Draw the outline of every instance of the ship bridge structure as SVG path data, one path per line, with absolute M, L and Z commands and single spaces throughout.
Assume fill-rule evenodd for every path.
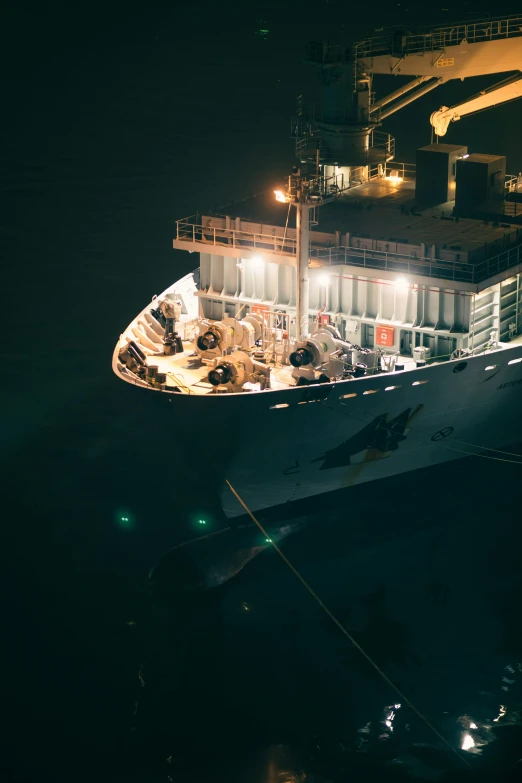
M 323 86 L 322 110 L 310 117 L 299 98 L 297 117 L 291 122 L 299 164 L 289 178 L 287 191 L 269 191 L 225 208 L 177 221 L 174 248 L 200 253 L 200 281 L 197 293 L 200 318 L 215 320 L 260 312 L 286 323 L 291 339 L 302 339 L 321 324 L 331 324 L 344 339 L 360 346 L 412 357 L 419 349 L 440 362 L 462 351 L 477 352 L 496 341 L 512 341 L 522 332 L 522 175 L 506 173 L 506 158 L 483 151 L 469 151 L 466 145 L 439 143 L 449 123 L 469 114 L 519 97 L 522 89 L 522 16 L 419 30 L 415 33 L 393 30 L 346 47 L 329 43 L 309 43 L 306 58 L 319 72 Z M 417 151 L 416 164 L 396 162 L 394 140 L 379 129 L 385 118 L 449 80 L 500 73 L 502 81 L 454 107 L 440 107 L 430 115 L 435 141 Z M 389 94 L 377 98 L 372 87 L 375 74 L 410 78 Z
M 314 323 L 332 323 L 346 339 L 371 349 L 384 344 L 379 339 L 379 328 L 386 327 L 385 349 L 411 356 L 421 346 L 434 358 L 449 359 L 455 350 L 481 350 L 493 339 L 507 341 L 520 333 L 522 322 L 522 227 L 511 223 L 451 217 L 451 204 L 444 204 L 413 214 L 408 207 L 415 192 L 415 180 L 381 177 L 350 188 L 341 198 L 321 208 L 321 224 L 310 228 L 308 249 L 306 326 L 311 329 Z M 200 279 L 197 293 L 200 317 L 220 320 L 243 312 L 260 312 L 292 323 L 297 316 L 299 245 L 295 222 L 285 225 L 286 211 L 280 204 L 280 221 L 270 217 L 272 193 L 228 214 L 203 214 L 177 221 L 173 248 L 200 253 Z

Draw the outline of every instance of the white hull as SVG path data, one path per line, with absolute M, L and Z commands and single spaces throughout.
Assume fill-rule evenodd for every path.
M 327 44 L 310 46 L 309 57 L 321 71 L 325 94 L 323 122 L 305 121 L 301 103 L 293 125 L 298 163 L 287 178 L 287 188 L 235 202 L 233 214 L 199 213 L 177 221 L 173 248 L 201 255 L 199 269 L 178 281 L 139 314 L 121 336 L 112 365 L 123 380 L 170 396 L 179 429 L 208 462 L 214 480 L 227 478 L 253 512 L 429 466 L 522 441 L 522 417 L 517 409 L 522 397 L 522 239 L 515 199 L 522 193 L 522 176 L 505 176 L 505 157 L 471 153 L 464 144 L 430 144 L 418 149 L 417 165 L 396 162 L 393 137 L 375 130 L 380 121 L 447 79 L 500 72 L 520 66 L 520 25 L 516 19 L 500 19 L 478 27 L 437 28 L 427 37 L 404 36 L 400 47 L 387 35 L 354 44 L 350 56 Z M 461 104 L 432 114 L 431 123 L 442 137 L 451 119 L 516 97 L 520 80 L 489 89 Z M 415 80 L 374 103 L 372 73 L 392 73 L 399 63 Z M 220 500 L 228 517 L 245 514 L 245 510 L 224 482 Z M 433 57 L 440 43 L 456 56 Z M 463 53 L 454 35 L 460 36 L 475 54 Z M 276 201 L 282 205 L 275 224 L 270 222 Z M 511 460 L 510 455 L 489 451 L 490 458 Z M 337 77 L 331 80 L 331 63 L 335 63 Z
M 401 373 L 382 375 L 339 383 L 247 397 L 249 428 L 256 436 L 242 434 L 235 423 L 242 421 L 242 414 L 235 410 L 230 420 L 222 420 L 221 427 L 230 433 L 225 448 L 226 476 L 251 510 L 255 511 L 429 466 L 522 441 L 522 361 L 512 361 L 522 358 L 522 345 L 514 343 L 512 347 L 468 359 Z M 221 491 L 221 503 L 228 517 L 245 514 L 244 510 L 225 484 Z M 306 399 L 318 396 L 317 391 L 328 396 L 320 401 L 304 403 Z M 486 452 L 491 458 L 510 459 L 509 454 Z M 340 395 L 352 393 L 357 395 L 340 401 Z M 286 403 L 290 406 L 273 409 L 273 405 Z M 456 366 L 465 364 L 463 371 L 455 372 Z M 209 408 L 218 401 L 208 399 Z
M 253 512 L 460 458 L 522 441 L 522 335 L 511 342 L 479 355 L 416 368 L 412 361 L 404 372 L 385 373 L 331 383 L 234 394 L 168 394 L 179 431 L 199 450 L 204 461 L 210 458 L 209 470 L 230 482 Z M 223 480 L 219 496 L 225 514 L 232 518 L 246 513 Z M 192 274 L 187 276 L 170 288 L 186 292 L 186 302 L 194 302 Z M 113 370 L 128 383 L 137 383 L 135 376 L 119 372 L 117 344 L 113 359 Z M 509 454 L 488 452 L 489 457 L 510 460 Z M 151 305 L 146 306 L 132 324 L 136 324 Z M 195 317 L 194 303 L 186 318 Z M 183 369 L 186 384 L 190 371 Z M 154 362 L 163 360 L 155 355 Z

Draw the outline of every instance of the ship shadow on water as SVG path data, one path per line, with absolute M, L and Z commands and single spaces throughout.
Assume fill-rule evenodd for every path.
M 137 735 L 155 743 L 162 758 L 170 758 L 171 771 L 193 769 L 200 739 L 204 742 L 208 759 L 198 767 L 197 780 L 212 780 L 215 768 L 226 770 L 228 781 L 300 781 L 305 771 L 309 781 L 404 780 L 516 780 L 521 734 L 515 707 L 521 701 L 519 673 L 508 674 L 510 692 L 502 691 L 506 664 L 520 659 L 520 639 L 512 625 L 522 593 L 517 579 L 507 584 L 504 572 L 513 573 L 514 543 L 506 515 L 509 506 L 501 478 L 496 483 L 497 490 L 460 505 L 458 493 L 426 492 L 426 471 L 417 471 L 414 478 L 405 476 L 308 502 L 306 508 L 293 506 L 286 514 L 259 513 L 264 529 L 365 650 L 469 762 L 470 770 L 403 706 L 394 711 L 388 687 L 312 600 L 255 525 L 242 519 L 229 527 L 171 549 L 151 571 L 149 580 L 155 620 L 150 625 L 149 642 L 156 650 L 145 667 L 147 686 L 143 692 Z M 481 606 L 491 599 L 481 587 L 484 578 L 493 589 L 497 626 L 481 628 Z M 466 713 L 477 722 L 472 753 L 461 751 Z M 447 468 L 430 470 L 430 486 L 445 485 L 450 474 Z M 510 721 L 494 723 L 501 701 L 509 701 Z M 474 480 L 488 484 L 488 466 L 475 465 Z M 385 723 L 390 710 L 395 718 L 392 731 Z M 488 525 L 475 520 L 495 520 L 495 536 Z

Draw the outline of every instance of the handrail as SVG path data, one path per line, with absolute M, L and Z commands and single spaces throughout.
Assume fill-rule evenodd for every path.
M 365 268 L 410 273 L 465 282 L 473 282 L 473 266 L 465 263 L 426 258 L 385 251 L 371 249 L 347 247 L 319 249 L 312 248 L 310 256 L 321 263 L 351 265 Z
M 355 44 L 354 49 L 356 58 L 389 54 L 402 55 L 443 49 L 447 46 L 457 45 L 465 38 L 468 44 L 485 41 L 522 36 L 522 15 L 515 15 L 491 20 L 481 20 L 457 23 L 453 25 L 433 28 L 424 28 L 415 33 L 409 33 L 398 30 L 394 33 L 390 33 L 366 39 Z
M 514 15 L 490 20 L 477 20 L 469 22 L 458 22 L 452 25 L 420 28 L 414 33 L 398 29 L 358 41 L 351 48 L 341 44 L 313 41 L 308 43 L 306 57 L 308 61 L 325 65 L 348 63 L 355 59 L 383 55 L 403 56 L 409 54 L 439 50 L 459 44 L 464 38 L 468 44 L 522 36 L 522 15 Z
M 400 162 L 394 160 L 385 164 L 379 164 L 368 168 L 368 180 L 371 180 L 390 177 L 392 171 L 398 171 L 400 176 L 403 180 L 408 179 L 415 179 L 416 169 L 416 164 L 414 163 Z
M 460 282 L 478 283 L 503 271 L 522 263 L 522 242 L 477 263 L 444 260 L 373 249 L 358 248 L 350 246 L 318 247 L 310 247 L 310 258 L 322 265 L 342 264 L 377 270 L 392 271 L 447 279 Z M 176 239 L 220 247 L 224 245 L 234 248 L 253 248 L 281 255 L 296 256 L 297 239 L 274 234 L 268 234 L 201 225 L 189 222 L 191 218 L 176 221 L 177 228 Z
M 280 227 L 281 235 L 275 233 L 269 234 L 212 226 L 206 226 L 191 222 L 191 217 L 176 221 L 176 240 L 189 241 L 196 243 L 216 245 L 228 245 L 234 248 L 250 247 L 257 248 L 279 254 L 296 255 L 296 239 L 284 235 L 284 229 Z
M 329 124 L 328 118 L 323 115 L 323 110 L 314 107 L 312 121 L 300 124 L 299 117 L 292 120 L 292 135 L 295 139 L 296 156 L 301 159 L 305 157 L 316 158 L 317 144 L 320 140 L 320 155 L 322 160 L 335 152 L 329 148 L 328 136 L 324 132 L 324 126 Z M 395 157 L 395 138 L 387 132 L 371 129 L 369 136 L 369 149 L 358 152 L 357 159 L 360 165 L 367 165 L 375 160 L 375 152 L 382 152 L 383 163 Z M 348 109 L 344 118 L 348 120 Z
M 478 283 L 522 263 L 522 244 L 519 244 L 477 264 L 428 258 L 370 249 L 347 247 L 319 248 L 311 248 L 310 257 L 325 265 L 339 264 L 356 266 L 376 270 L 381 270 L 421 275 L 436 278 L 441 278 L 459 282 Z
M 395 138 L 388 133 L 372 129 L 369 140 L 369 145 L 370 149 L 384 149 L 387 156 L 394 157 L 395 153 Z
M 504 188 L 509 192 L 522 192 L 522 177 L 519 175 L 512 175 L 506 174 L 505 177 Z

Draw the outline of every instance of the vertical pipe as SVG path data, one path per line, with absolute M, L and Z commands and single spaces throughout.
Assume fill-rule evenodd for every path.
M 296 298 L 296 332 L 298 341 L 305 339 L 308 335 L 309 305 L 309 278 L 308 274 L 309 256 L 309 211 L 308 206 L 298 203 L 296 205 L 296 237 L 297 241 L 296 254 L 296 271 L 297 275 Z
M 496 304 L 496 318 L 497 322 L 496 331 L 496 342 L 500 342 L 501 333 L 500 335 L 501 319 L 501 281 L 496 286 L 495 298 Z
M 518 308 L 520 307 L 519 302 L 520 280 L 520 274 L 517 274 L 517 294 L 515 298 L 515 302 L 516 306 L 515 311 L 515 334 L 518 334 Z
M 474 348 L 475 326 L 475 302 L 476 296 L 474 293 L 472 296 L 472 306 L 473 304 L 472 311 L 472 341 L 471 346 L 472 356 L 474 353 Z
M 296 205 L 296 267 L 295 271 L 296 289 L 296 316 L 295 335 L 297 342 L 301 337 L 300 328 L 302 308 L 300 278 L 300 253 L 301 243 L 300 239 L 301 219 L 301 208 L 299 202 Z

